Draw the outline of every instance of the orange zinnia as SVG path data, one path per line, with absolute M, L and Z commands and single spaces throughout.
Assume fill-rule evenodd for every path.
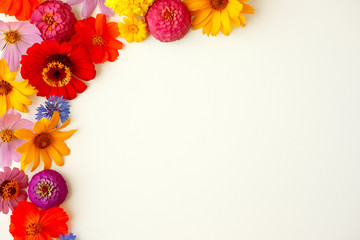
M 47 210 L 40 210 L 32 203 L 25 201 L 21 201 L 18 205 L 13 212 L 11 218 L 10 228 L 10 232 L 13 236 L 15 240 L 51 240 L 54 238 L 58 238 L 60 234 L 64 234 L 68 233 L 68 228 L 66 224 L 69 219 L 68 215 L 66 213 L 62 208 L 58 207 L 51 208 Z
M 23 21 L 28 20 L 29 20 L 32 13 L 36 7 L 40 5 L 40 0 L 2 0 L 0 6 L 0 13 L 5 13 L 6 15 L 15 16 L 17 20 Z
M 56 110 L 50 120 L 43 118 L 34 124 L 33 131 L 26 129 L 19 129 L 14 132 L 14 135 L 18 138 L 28 141 L 15 150 L 16 151 L 22 154 L 20 161 L 21 161 L 21 169 L 25 170 L 28 165 L 33 161 L 33 166 L 31 171 L 34 171 L 38 166 L 40 162 L 40 156 L 44 163 L 44 169 L 49 169 L 52 164 L 52 158 L 57 166 L 62 166 L 64 163 L 61 155 L 68 155 L 71 151 L 63 141 L 71 137 L 76 130 L 64 132 L 58 131 L 69 125 L 70 119 L 65 122 L 61 127 L 56 128 L 59 122 L 60 118 L 59 114 Z

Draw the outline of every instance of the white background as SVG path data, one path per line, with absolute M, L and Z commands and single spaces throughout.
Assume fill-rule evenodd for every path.
M 191 31 L 180 41 L 172 43 L 160 43 L 151 36 L 142 43 L 127 44 L 120 54 L 118 61 L 97 66 L 97 77 L 88 84 L 89 88 L 71 103 L 72 124 L 67 129 L 79 129 L 67 142 L 73 153 L 66 157 L 64 166 L 54 168 L 62 173 L 68 182 L 70 193 L 63 206 L 70 215 L 69 229 L 81 240 L 318 240 L 360 240 L 360 113 L 360 0 L 328 0 L 306 1 L 284 0 L 251 0 L 250 4 L 256 9 L 256 15 L 247 16 L 248 22 L 246 29 L 234 29 L 230 37 L 219 36 L 209 38 L 198 31 Z M 8 231 L 9 215 L 0 215 L 0 240 L 12 239 Z M 35 109 L 44 99 L 33 97 L 34 104 L 27 118 L 34 119 Z M 80 5 L 73 10 L 80 18 Z M 112 17 L 111 21 L 119 21 L 120 17 Z M 12 20 L 1 15 L 1 19 Z

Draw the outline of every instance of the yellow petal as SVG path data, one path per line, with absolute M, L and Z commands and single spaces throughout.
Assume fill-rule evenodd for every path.
M 76 131 L 77 130 L 71 130 L 66 132 L 62 132 L 56 131 L 51 133 L 52 137 L 57 140 L 65 140 L 71 137 Z
M 193 25 L 197 25 L 201 24 L 203 26 L 207 23 L 208 23 L 211 17 L 212 8 L 208 8 L 201 11 L 198 11 L 195 15 L 195 16 L 192 22 Z
M 55 148 L 51 146 L 50 145 L 47 149 L 48 152 L 54 161 L 57 166 L 63 166 L 64 164 L 63 160 L 61 156 Z
M 28 129 L 18 129 L 14 131 L 14 134 L 17 138 L 26 140 L 27 141 L 31 141 L 35 136 L 34 132 Z
M 45 149 L 41 151 L 40 154 L 42 159 L 44 163 L 44 169 L 50 169 L 52 164 L 52 160 L 47 151 L 47 149 L 46 151 Z
M 211 35 L 216 36 L 218 33 L 220 29 L 221 23 L 221 13 L 219 11 L 215 11 L 214 14 L 212 21 Z
M 255 14 L 255 9 L 249 5 L 247 4 L 243 4 L 243 8 L 241 12 L 244 14 Z
M 230 22 L 229 16 L 227 11 L 225 10 L 221 12 L 221 30 L 224 35 L 228 36 L 231 32 L 232 28 Z
M 189 11 L 197 11 L 201 9 L 208 8 L 210 8 L 210 4 L 209 0 L 190 0 L 186 1 L 186 0 L 182 2 L 188 7 Z
M 62 129 L 66 127 L 70 124 L 70 119 L 69 119 L 63 123 L 62 126 L 60 126 L 59 128 L 53 129 L 57 131 Z
M 34 158 L 33 165 L 31 171 L 31 172 L 35 170 L 38 166 L 40 162 L 40 151 L 39 149 L 35 149 L 34 154 Z
M 47 132 L 53 129 L 58 125 L 60 118 L 59 112 L 57 111 L 55 111 L 50 121 L 46 125 L 45 123 L 45 127 L 44 131 Z
M 62 155 L 68 155 L 70 154 L 70 150 L 67 146 L 63 141 L 54 141 L 52 144 L 55 149 Z
M 0 62 L 0 77 L 2 77 L 7 73 L 9 72 L 9 68 L 7 62 L 3 59 L 1 59 Z
M 3 116 L 7 110 L 8 104 L 7 106 L 7 101 L 6 96 L 1 94 L 0 97 L 0 116 Z
M 41 119 L 34 124 L 33 128 L 34 132 L 38 134 L 44 132 L 46 125 L 45 125 L 49 120 L 48 121 L 45 117 Z
M 23 144 L 16 149 L 14 150 L 17 152 L 21 154 L 25 153 L 29 147 L 29 146 L 31 143 L 32 142 L 27 142 Z

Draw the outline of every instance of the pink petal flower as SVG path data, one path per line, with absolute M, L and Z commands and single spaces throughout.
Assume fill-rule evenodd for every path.
M 112 16 L 114 13 L 114 11 L 110 8 L 106 6 L 105 5 L 105 0 L 67 0 L 67 3 L 71 5 L 74 5 L 84 2 L 82 6 L 82 12 L 81 10 L 82 15 L 84 18 L 88 18 L 92 13 L 97 5 L 102 13 L 108 17 Z

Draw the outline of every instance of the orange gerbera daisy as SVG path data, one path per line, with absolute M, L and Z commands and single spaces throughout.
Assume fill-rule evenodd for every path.
M 25 201 L 21 201 L 18 205 L 13 212 L 11 218 L 10 228 L 10 232 L 13 236 L 15 240 L 51 240 L 54 238 L 59 238 L 60 234 L 64 234 L 68 233 L 68 228 L 66 224 L 69 218 L 65 211 L 61 207 L 56 207 L 45 210 L 40 210 L 32 203 Z
M 117 23 L 113 22 L 107 23 L 106 16 L 102 14 L 98 14 L 95 19 L 94 17 L 90 17 L 86 19 L 78 21 L 75 25 L 76 34 L 73 36 L 72 41 L 75 44 L 83 44 L 89 51 L 91 60 L 96 64 L 101 63 L 108 61 L 113 62 L 117 59 L 119 55 L 118 50 L 122 49 L 123 43 L 115 39 L 120 35 Z
M 76 130 L 64 132 L 58 131 L 69 125 L 70 119 L 64 122 L 64 124 L 60 127 L 56 128 L 59 122 L 60 118 L 59 114 L 56 110 L 50 120 L 43 118 L 34 124 L 33 131 L 26 129 L 19 129 L 14 132 L 14 135 L 18 138 L 28 141 L 15 150 L 16 151 L 22 154 L 20 161 L 21 161 L 21 169 L 25 170 L 28 165 L 33 161 L 33 166 L 31 171 L 34 171 L 38 166 L 40 162 L 40 156 L 44 163 L 44 169 L 49 169 L 52 164 L 52 158 L 57 166 L 62 166 L 64 163 L 61 155 L 68 155 L 71 151 L 63 141 L 71 137 Z
M 6 15 L 15 16 L 17 20 L 23 21 L 28 20 L 29 20 L 32 13 L 36 7 L 40 5 L 40 0 L 1 0 L 0 9 L 0 13 L 5 13 Z

